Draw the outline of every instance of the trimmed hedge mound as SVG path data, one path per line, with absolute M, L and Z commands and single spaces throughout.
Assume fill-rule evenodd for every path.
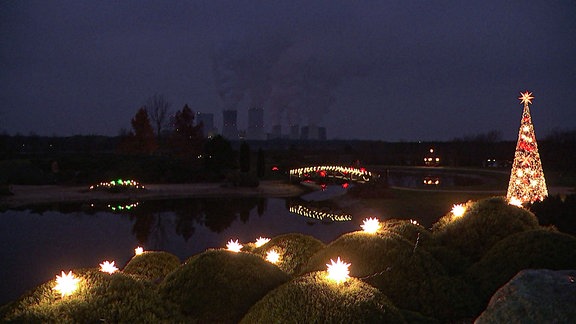
M 192 320 L 203 322 L 238 322 L 253 304 L 274 288 L 289 280 L 289 276 L 274 265 L 270 264 L 257 255 L 242 252 L 236 253 L 225 250 L 209 250 L 191 258 L 183 265 L 167 276 L 159 287 L 160 293 L 165 300 L 170 300 L 179 305 L 182 312 Z
M 179 314 L 176 306 L 161 299 L 152 285 L 147 282 L 123 273 L 107 274 L 95 269 L 83 269 L 73 271 L 75 277 L 80 279 L 78 291 L 69 296 L 61 297 L 59 293 L 51 289 L 57 284 L 55 279 L 42 284 L 21 297 L 16 301 L 5 306 L 0 311 L 0 321 L 10 321 L 28 323 L 66 323 L 133 322 L 160 322 L 170 320 L 178 321 L 182 319 Z
M 260 255 L 265 258 L 268 251 L 275 249 L 281 256 L 280 262 L 276 265 L 281 269 L 292 276 L 300 274 L 304 265 L 310 258 L 313 255 L 320 250 L 325 247 L 325 244 L 312 236 L 294 233 L 282 235 L 272 238 L 269 242 L 258 248 L 254 248 L 252 252 Z
M 429 253 L 404 239 L 395 233 L 381 232 L 377 234 L 369 234 L 360 231 L 344 234 L 314 255 L 304 269 L 306 271 L 318 271 L 326 269 L 326 264 L 339 257 L 344 261 L 350 263 L 350 276 L 358 278 L 377 288 L 394 302 L 398 307 L 419 312 L 427 316 L 442 318 L 456 314 L 460 316 L 466 316 L 469 312 L 471 305 L 475 299 L 469 295 L 470 291 L 464 282 L 458 282 L 454 279 L 446 277 L 444 269 Z M 465 302 L 454 303 L 453 299 L 461 299 Z
M 405 323 L 401 313 L 386 296 L 376 289 L 358 279 L 352 278 L 345 282 L 338 285 L 326 279 L 326 272 L 322 271 L 308 274 L 297 278 L 281 286 L 269 293 L 251 308 L 240 323 Z
M 154 283 L 160 283 L 164 278 L 168 274 L 180 266 L 180 260 L 176 255 L 161 251 L 146 251 L 139 255 L 135 255 L 128 263 L 123 270 L 124 273 L 142 276 Z
M 475 203 L 470 204 L 463 216 L 456 218 L 450 213 L 439 220 L 433 227 L 433 238 L 440 244 L 458 252 L 461 256 L 466 256 L 472 263 L 478 260 L 495 244 L 502 239 L 508 236 L 516 233 L 535 229 L 539 229 L 538 221 L 534 214 L 524 209 L 513 206 L 508 204 L 503 197 L 487 198 Z
M 383 227 L 380 231 L 382 232 L 395 233 L 405 239 L 412 244 L 416 244 L 417 241 L 419 246 L 426 245 L 430 242 L 431 238 L 431 232 L 422 226 L 421 225 L 412 223 L 410 220 L 388 220 L 382 223 Z
M 526 269 L 540 269 L 563 270 L 576 269 L 576 238 L 570 235 L 548 230 L 540 229 L 511 235 L 494 245 L 479 262 L 475 264 L 469 269 L 468 274 L 477 284 L 479 291 L 479 295 L 486 303 L 496 290 L 507 282 L 521 270 Z

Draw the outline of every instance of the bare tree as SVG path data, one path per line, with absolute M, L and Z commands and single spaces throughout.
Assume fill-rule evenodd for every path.
M 160 94 L 153 94 L 155 95 L 147 99 L 146 105 L 146 109 L 151 122 L 155 126 L 157 138 L 160 138 L 163 127 L 167 124 L 168 121 L 169 109 L 172 104 L 165 99 L 164 95 Z

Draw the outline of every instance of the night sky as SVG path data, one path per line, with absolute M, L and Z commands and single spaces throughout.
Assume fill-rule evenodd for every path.
M 535 97 L 531 109 L 537 137 L 541 138 L 556 129 L 571 130 L 576 128 L 574 93 L 576 86 L 576 0 L 515 1 L 511 0 L 454 1 L 410 0 L 385 1 L 284 0 L 273 1 L 230 0 L 184 1 L 27 1 L 0 0 L 0 132 L 64 136 L 80 134 L 118 135 L 121 129 L 130 129 L 130 120 L 151 95 L 162 94 L 172 103 L 171 111 L 180 110 L 186 103 L 195 111 L 215 114 L 216 126 L 221 129 L 222 109 L 238 109 L 240 129 L 247 128 L 247 108 L 254 106 L 264 107 L 266 129 L 279 122 L 287 133 L 287 125 L 313 123 L 327 127 L 328 139 L 367 139 L 389 141 L 445 140 L 499 130 L 504 139 L 516 139 L 522 111 L 519 91 L 531 90 Z

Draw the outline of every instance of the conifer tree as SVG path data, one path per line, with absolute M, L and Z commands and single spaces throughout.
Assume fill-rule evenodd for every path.
M 131 121 L 132 131 L 130 131 L 122 142 L 120 146 L 122 152 L 134 154 L 151 154 L 155 152 L 158 147 L 152 126 L 151 126 L 146 109 L 141 107 Z
M 171 137 L 171 141 L 173 152 L 178 156 L 192 159 L 196 159 L 199 154 L 201 154 L 203 145 L 202 125 L 194 125 L 194 113 L 186 104 L 182 110 L 176 112 L 173 121 L 174 129 Z

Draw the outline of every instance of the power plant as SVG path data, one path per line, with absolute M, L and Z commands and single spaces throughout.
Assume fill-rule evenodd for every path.
M 327 132 L 325 127 L 314 125 L 309 125 L 303 126 L 297 125 L 289 125 L 283 130 L 282 125 L 273 125 L 267 132 L 264 123 L 264 108 L 253 107 L 248 110 L 248 119 L 247 128 L 244 130 L 238 128 L 238 111 L 230 109 L 222 111 L 222 130 L 220 134 L 228 140 L 237 140 L 241 139 L 254 140 L 271 140 L 278 139 L 301 140 L 327 140 Z M 196 124 L 203 123 L 203 135 L 206 137 L 212 137 L 218 133 L 218 129 L 215 127 L 214 114 L 197 112 L 196 117 Z

